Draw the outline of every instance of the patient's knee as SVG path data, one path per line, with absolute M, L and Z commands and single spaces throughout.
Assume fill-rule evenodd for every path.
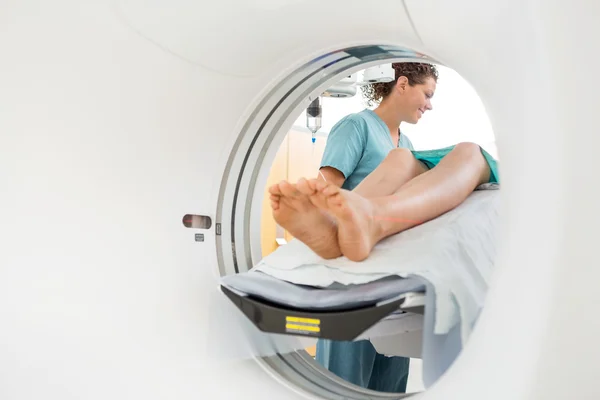
M 402 166 L 407 165 L 405 164 L 411 162 L 415 159 L 410 149 L 402 148 L 395 148 L 390 151 L 384 159 L 383 163 L 387 164 L 391 167 Z
M 478 144 L 470 142 L 464 142 L 456 144 L 453 150 L 453 152 L 459 153 L 464 158 L 482 157 L 481 150 L 480 146 Z

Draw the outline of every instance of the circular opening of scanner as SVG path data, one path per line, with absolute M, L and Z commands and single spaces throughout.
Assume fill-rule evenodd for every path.
M 361 46 L 330 53 L 304 64 L 281 81 L 261 100 L 244 125 L 228 161 L 220 191 L 216 218 L 217 246 L 220 274 L 224 276 L 248 271 L 263 258 L 263 250 L 261 244 L 261 218 L 264 212 L 270 212 L 263 207 L 264 190 L 267 183 L 267 178 L 280 147 L 298 115 L 320 96 L 335 97 L 326 91 L 345 93 L 343 87 L 335 91 L 336 83 L 352 74 L 369 67 L 396 62 L 430 62 L 438 65 L 442 64 L 424 55 L 405 48 L 393 46 Z M 258 361 L 296 388 L 323 398 L 361 399 L 366 398 L 398 398 L 404 395 L 370 391 L 351 384 L 339 378 L 322 367 L 305 350 L 262 358 Z M 285 243 L 284 231 L 280 228 L 276 238 Z
M 217 244 L 220 274 L 225 275 L 247 271 L 263 257 L 260 245 L 260 213 L 253 212 L 262 202 L 264 185 L 271 165 L 278 149 L 297 116 L 324 92 L 349 74 L 380 64 L 407 61 L 440 63 L 420 53 L 398 46 L 378 46 L 374 45 L 349 48 L 324 55 L 301 66 L 279 82 L 260 100 L 241 130 L 227 163 L 221 183 L 216 216 Z

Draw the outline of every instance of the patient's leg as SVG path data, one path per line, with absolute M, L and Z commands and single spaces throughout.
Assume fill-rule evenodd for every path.
M 435 168 L 420 175 L 404 185 L 393 195 L 371 198 L 366 198 L 355 192 L 349 192 L 323 182 L 316 182 L 317 189 L 327 198 L 326 208 L 336 219 L 338 226 L 338 238 L 341 252 L 351 260 L 360 261 L 366 258 L 376 243 L 386 237 L 437 217 L 459 205 L 479 185 L 488 181 L 491 173 L 478 145 L 470 143 L 464 143 L 456 146 Z
M 334 219 L 327 212 L 326 197 L 316 190 L 314 181 L 309 182 L 301 178 L 296 185 L 285 182 L 272 186 L 269 190 L 271 194 L 271 203 L 275 220 L 296 238 L 308 246 L 320 256 L 327 259 L 341 256 Z M 392 194 L 412 178 L 426 171 L 425 167 L 415 159 L 409 149 L 395 149 L 390 151 L 382 163 L 355 188 L 356 192 L 366 197 L 381 196 Z
M 353 191 L 362 196 L 368 198 L 386 196 L 394 193 L 405 184 L 417 176 L 427 171 L 427 168 L 419 161 L 414 156 L 410 150 L 403 148 L 398 148 L 390 151 L 385 158 L 376 169 L 367 176 Z M 326 196 L 321 192 L 317 190 L 316 183 L 319 179 L 308 180 L 308 185 L 304 184 L 298 186 L 299 190 L 304 194 L 309 196 L 312 203 L 319 208 L 323 210 L 327 208 L 326 201 Z
M 417 176 L 427 171 L 427 169 L 420 161 L 416 160 L 411 151 L 404 148 L 398 148 L 390 151 L 386 157 L 375 170 L 368 175 L 353 191 L 361 196 L 371 198 L 376 197 L 387 196 L 393 194 L 405 184 Z
M 334 220 L 327 212 L 316 207 L 311 203 L 308 197 L 299 192 L 296 186 L 284 181 L 269 188 L 271 203 L 274 219 L 292 235 L 305 244 L 321 257 L 329 259 L 341 256 L 337 235 L 337 228 Z M 298 182 L 298 186 L 308 185 L 305 179 Z

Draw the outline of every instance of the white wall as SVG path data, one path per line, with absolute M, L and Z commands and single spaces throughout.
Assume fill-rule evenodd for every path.
M 488 116 L 480 99 L 472 87 L 457 72 L 439 65 L 439 78 L 436 92 L 432 101 L 433 110 L 426 113 L 417 125 L 402 124 L 401 129 L 412 141 L 416 149 L 426 149 L 439 148 L 465 141 L 478 143 L 495 157 L 498 157 L 491 125 Z M 363 110 L 366 106 L 360 89 L 355 97 L 347 99 L 322 98 L 323 116 L 321 134 L 328 133 L 334 124 L 345 115 Z M 306 119 L 305 113 L 301 114 L 294 124 L 300 127 L 305 127 Z

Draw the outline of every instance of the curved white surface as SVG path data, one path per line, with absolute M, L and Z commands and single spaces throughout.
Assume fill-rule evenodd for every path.
M 194 232 L 181 226 L 184 213 L 213 215 L 223 169 L 239 128 L 259 97 L 285 73 L 324 52 L 356 44 L 377 43 L 412 45 L 457 69 L 478 90 L 488 108 L 498 140 L 507 218 L 503 231 L 508 240 L 480 325 L 454 368 L 421 398 L 508 399 L 598 398 L 599 322 L 588 315 L 598 301 L 596 287 L 599 276 L 593 232 L 600 221 L 595 187 L 595 153 L 600 140 L 595 132 L 598 84 L 593 75 L 600 67 L 596 53 L 598 3 L 589 1 L 561 2 L 407 1 L 423 45 L 399 22 L 406 20 L 402 2 L 383 0 L 368 6 L 358 1 L 296 2 L 220 2 L 219 8 L 201 2 L 57 1 L 10 0 L 2 3 L 0 46 L 0 166 L 2 250 L 0 254 L 0 392 L 2 399 L 87 399 L 126 398 L 162 399 L 301 398 L 261 370 L 254 361 L 214 365 L 208 355 L 207 300 L 216 287 L 215 229 L 205 232 L 205 243 L 194 242 Z M 522 276 L 518 288 L 507 284 L 515 273 Z M 168 6 L 177 11 L 163 18 L 155 17 Z M 245 28 L 240 32 L 223 28 L 224 23 Z M 245 18 L 253 14 L 259 23 L 248 24 Z M 284 20 L 288 29 L 273 31 Z M 256 58 L 248 51 L 255 42 Z M 576 367 L 563 367 L 575 358 Z M 546 188 L 536 192 L 533 182 Z
M 393 37 L 403 37 L 407 45 L 417 44 L 417 40 L 400 2 L 391 0 L 380 0 L 373 11 L 378 9 L 393 13 L 395 17 L 383 21 L 379 18 L 363 18 L 371 7 L 366 2 L 355 0 L 323 2 L 319 0 L 253 0 L 247 1 L 229 0 L 207 3 L 200 3 L 189 0 L 156 1 L 132 0 L 116 0 L 118 13 L 142 35 L 167 50 L 185 59 L 214 71 L 234 77 L 255 77 L 265 72 L 272 72 L 275 63 L 281 68 L 286 68 L 290 65 L 279 58 L 294 50 L 303 56 L 312 55 L 316 42 L 334 46 L 328 50 L 338 50 L 340 44 L 360 44 L 366 42 L 378 41 L 382 44 L 393 42 Z M 357 29 L 358 20 L 361 26 Z

